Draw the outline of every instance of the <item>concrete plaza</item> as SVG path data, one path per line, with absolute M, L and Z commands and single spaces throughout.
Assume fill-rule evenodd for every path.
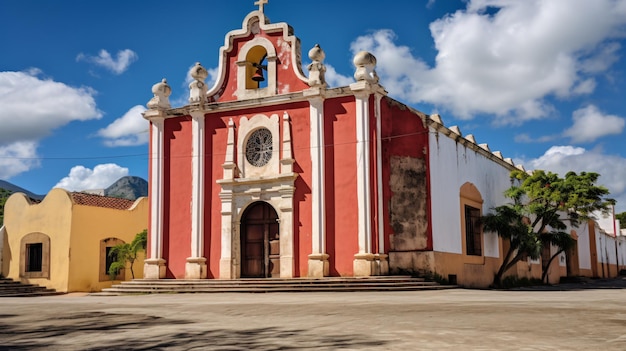
M 626 350 L 626 291 L 621 280 L 619 284 L 608 284 L 589 287 L 565 286 L 566 290 L 546 289 L 507 291 L 452 289 L 440 291 L 394 292 L 284 293 L 250 294 L 246 293 L 141 295 L 137 296 L 87 296 L 79 294 L 32 298 L 0 298 L 0 350 Z

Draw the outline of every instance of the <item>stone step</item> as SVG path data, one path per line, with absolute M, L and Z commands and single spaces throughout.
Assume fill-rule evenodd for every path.
M 382 277 L 353 278 L 349 277 L 332 277 L 316 279 L 305 278 L 283 279 L 272 278 L 264 279 L 248 279 L 226 280 L 207 279 L 199 280 L 159 279 L 139 279 L 122 282 L 93 295 L 141 294 L 154 293 L 217 293 L 230 292 L 253 293 L 278 292 L 364 291 L 403 291 L 445 289 L 453 288 L 457 286 L 446 286 L 430 281 L 426 281 L 422 278 L 417 278 L 406 276 L 386 276 Z
M 169 285 L 167 284 L 178 285 L 190 284 L 193 285 L 230 285 L 234 284 L 241 285 L 264 284 L 279 285 L 312 285 L 316 284 L 323 285 L 348 283 L 351 284 L 382 284 L 407 283 L 417 283 L 426 282 L 424 278 L 403 277 L 398 277 L 353 278 L 349 277 L 310 278 L 295 278 L 291 279 L 281 278 L 254 279 L 247 278 L 231 280 L 215 279 L 186 280 L 184 279 L 137 279 L 130 281 L 121 282 L 122 285 L 137 285 L 148 284 Z
M 18 282 L 8 278 L 0 278 L 0 297 L 22 297 L 45 296 L 57 295 L 61 294 L 52 289 L 50 289 L 37 285 L 33 284 L 29 284 Z
M 282 292 L 343 292 L 372 291 L 406 291 L 429 290 L 438 290 L 456 288 L 453 286 L 432 285 L 428 286 L 412 286 L 396 287 L 392 286 L 386 287 L 361 287 L 357 286 L 347 287 L 317 287 L 304 289 L 300 287 L 288 287 L 266 288 L 262 287 L 212 288 L 179 288 L 165 289 L 143 288 L 132 289 L 118 288 L 107 288 L 102 291 L 103 294 L 113 295 L 122 294 L 142 294 L 165 293 L 259 293 Z M 100 295 L 101 293 L 94 293 L 90 295 Z

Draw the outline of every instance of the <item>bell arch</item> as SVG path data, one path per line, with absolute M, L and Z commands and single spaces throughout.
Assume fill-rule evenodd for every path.
M 238 99 L 247 99 L 273 96 L 277 94 L 277 59 L 276 50 L 271 41 L 262 37 L 257 37 L 244 44 L 240 50 L 237 60 L 237 90 L 236 95 Z M 259 67 L 264 61 L 266 63 L 262 69 L 266 74 L 264 78 L 267 82 L 266 87 L 261 88 L 258 83 L 252 79 Z

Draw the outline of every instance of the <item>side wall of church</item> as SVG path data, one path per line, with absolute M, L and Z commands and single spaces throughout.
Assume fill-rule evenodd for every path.
M 386 229 L 389 233 L 389 245 L 390 251 L 412 251 L 429 250 L 432 246 L 431 230 L 428 224 L 430 217 L 429 195 L 428 152 L 428 131 L 424 126 L 421 117 L 411 110 L 391 99 L 383 99 L 381 107 L 383 118 L 382 138 L 383 148 L 383 179 L 387 180 L 385 198 L 388 208 L 389 217 Z
M 439 274 L 444 277 L 455 276 L 458 283 L 468 286 L 487 286 L 492 282 L 493 276 L 501 261 L 502 244 L 496 233 L 482 233 L 481 255 L 467 255 L 464 234 L 465 224 L 461 198 L 461 188 L 466 184 L 475 188 L 479 194 L 482 205 L 477 202 L 481 214 L 486 214 L 494 207 L 505 203 L 503 192 L 511 186 L 510 175 L 511 169 L 494 160 L 495 155 L 486 156 L 476 144 L 463 145 L 454 138 L 462 138 L 454 133 L 447 136 L 431 126 L 429 141 L 431 188 L 432 220 L 434 262 L 426 260 L 422 270 Z
M 413 257 L 420 252 L 432 249 L 432 236 L 429 224 L 431 213 L 429 197 L 428 150 L 428 129 L 424 126 L 422 116 L 412 110 L 390 98 L 383 98 L 381 105 L 382 124 L 381 129 L 383 195 L 383 203 L 385 242 L 385 249 L 389 256 L 389 269 L 392 274 L 415 272 Z

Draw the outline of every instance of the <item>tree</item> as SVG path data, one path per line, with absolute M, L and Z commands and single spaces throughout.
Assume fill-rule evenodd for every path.
M 493 285 L 500 286 L 503 274 L 526 256 L 535 259 L 540 257 L 542 246 L 555 245 L 558 249 L 542 270 L 542 279 L 545 279 L 549 265 L 555 257 L 571 247 L 573 240 L 569 234 L 565 232 L 568 223 L 572 228 L 593 217 L 593 212 L 600 211 L 607 213 L 614 200 L 604 198 L 610 193 L 606 188 L 595 184 L 600 174 L 583 172 L 579 174 L 568 172 L 563 179 L 554 173 L 537 170 L 531 174 L 521 171 L 513 171 L 510 176 L 515 183 L 503 194 L 513 202 L 494 208 L 492 213 L 482 217 L 481 222 L 485 230 L 495 232 L 504 239 L 509 240 L 510 244 L 501 266 L 495 275 Z
M 135 278 L 133 269 L 133 265 L 137 258 L 140 251 L 145 251 L 147 244 L 147 230 L 145 229 L 141 232 L 136 234 L 135 238 L 133 239 L 131 243 L 124 243 L 113 246 L 109 253 L 109 257 L 116 259 L 111 265 L 108 271 L 109 275 L 112 281 L 117 276 L 122 269 L 126 268 L 126 265 L 129 264 L 132 278 L 133 280 Z

